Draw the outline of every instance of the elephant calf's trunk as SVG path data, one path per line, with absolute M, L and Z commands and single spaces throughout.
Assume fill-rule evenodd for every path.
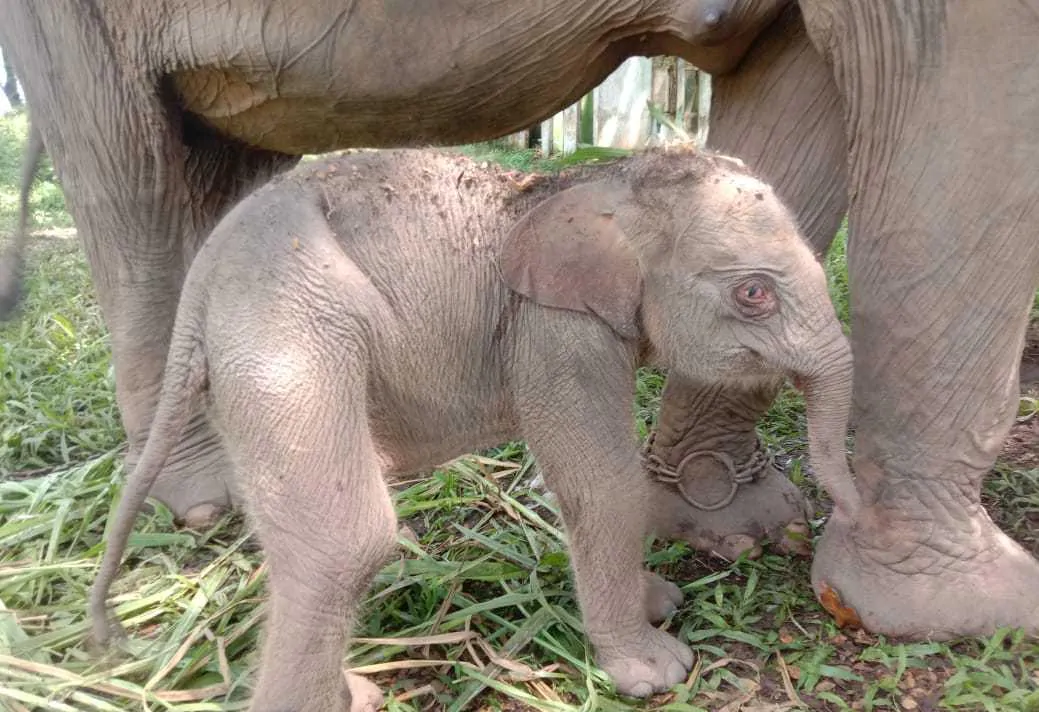
M 846 450 L 846 438 L 852 399 L 852 359 L 850 349 L 842 334 L 837 353 L 827 357 L 821 366 L 801 374 L 798 380 L 804 391 L 808 424 L 809 452 L 815 476 L 834 502 L 836 508 L 854 519 L 861 505 L 861 497 L 848 465 Z

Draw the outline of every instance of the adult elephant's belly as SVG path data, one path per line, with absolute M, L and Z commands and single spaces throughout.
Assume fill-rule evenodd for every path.
M 581 96 L 599 77 L 575 85 L 518 81 L 523 88 L 506 97 L 499 87 L 457 81 L 457 86 L 397 92 L 388 96 L 373 96 L 344 90 L 315 94 L 302 91 L 296 93 L 293 86 L 269 87 L 266 82 L 250 82 L 234 71 L 204 70 L 174 78 L 184 108 L 223 135 L 262 149 L 291 154 L 317 153 L 350 147 L 372 147 L 446 145 L 490 139 L 521 130 L 547 117 Z
M 224 135 L 264 149 L 293 154 L 319 152 L 354 146 L 388 146 L 459 143 L 503 135 L 526 127 L 571 103 L 602 80 L 624 57 L 614 18 L 603 12 L 589 12 L 589 5 L 569 2 L 524 4 L 444 2 L 354 3 L 358 9 L 351 15 L 320 9 L 316 0 L 279 12 L 257 13 L 233 0 L 231 12 L 187 13 L 179 23 L 177 44 L 164 62 L 182 107 Z

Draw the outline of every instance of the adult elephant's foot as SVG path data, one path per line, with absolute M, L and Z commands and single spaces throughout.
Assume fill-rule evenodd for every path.
M 866 508 L 855 523 L 838 512 L 827 524 L 817 547 L 812 568 L 812 581 L 817 597 L 838 623 L 890 636 L 941 640 L 961 636 L 987 636 L 1002 626 L 1024 628 L 1034 634 L 1039 632 L 1039 562 L 997 528 L 979 505 L 962 518 L 950 516 L 951 512 L 943 507 L 925 516 L 895 521 L 875 506 Z
M 799 489 L 773 466 L 756 434 L 755 423 L 772 401 L 779 384 L 766 384 L 747 390 L 732 386 L 698 386 L 670 377 L 663 393 L 658 426 L 647 447 L 645 464 L 654 484 L 650 518 L 651 533 L 664 538 L 685 540 L 698 549 L 733 561 L 741 555 L 758 556 L 764 543 L 771 542 L 787 553 L 810 554 L 807 519 L 812 509 Z
M 161 502 L 171 510 L 177 523 L 190 529 L 207 529 L 234 505 L 231 461 L 212 427 L 201 414 L 193 419 L 183 433 L 180 442 L 171 454 L 162 472 L 152 488 L 150 496 Z M 142 438 L 130 451 L 125 459 L 127 472 L 134 467 L 144 444 Z

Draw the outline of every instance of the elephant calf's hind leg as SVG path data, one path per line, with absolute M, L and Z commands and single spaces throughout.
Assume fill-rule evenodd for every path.
M 249 712 L 282 712 L 292 710 L 323 712 L 373 712 L 382 704 L 378 690 L 364 679 L 343 675 L 342 662 L 356 610 L 373 577 L 392 552 L 396 542 L 397 522 L 364 415 L 364 386 L 341 387 L 345 369 L 301 371 L 291 379 L 299 386 L 279 397 L 252 398 L 248 427 L 235 444 L 236 464 L 248 478 L 243 490 L 270 568 L 270 606 L 257 685 Z

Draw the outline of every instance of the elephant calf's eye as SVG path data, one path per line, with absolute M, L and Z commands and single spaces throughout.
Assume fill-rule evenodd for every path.
M 737 308 L 741 315 L 750 318 L 758 318 L 770 316 L 778 310 L 778 303 L 773 285 L 766 279 L 755 277 L 738 284 L 733 291 L 733 297 Z

